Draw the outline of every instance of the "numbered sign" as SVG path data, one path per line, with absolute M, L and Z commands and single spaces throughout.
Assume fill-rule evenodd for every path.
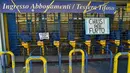
M 109 28 L 110 30 L 109 25 L 109 18 L 86 18 L 85 21 L 85 29 L 86 35 L 92 35 L 105 34 L 109 34 L 110 33 Z
M 39 33 L 39 36 L 40 40 L 49 39 L 49 32 L 45 32 L 43 33 Z

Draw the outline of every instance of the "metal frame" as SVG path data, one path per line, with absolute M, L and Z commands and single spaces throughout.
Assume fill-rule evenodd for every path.
M 43 64 L 44 69 L 43 67 L 44 73 L 48 73 L 47 68 L 47 61 L 44 57 L 40 56 L 30 56 L 26 61 L 25 65 L 26 63 L 26 73 L 30 73 L 30 64 L 29 66 L 30 62 L 30 61 L 35 60 L 40 60 L 44 63 Z
M 113 73 L 117 73 L 118 65 L 118 58 L 122 55 L 127 55 L 128 57 L 128 68 L 127 66 L 128 70 L 127 68 L 127 73 L 130 73 L 130 53 L 128 52 L 120 52 L 116 54 L 114 58 L 114 64 Z
M 81 52 L 82 56 L 82 62 L 81 73 L 85 73 L 85 52 L 81 49 L 74 49 L 76 50 L 71 50 L 69 53 L 69 73 L 72 73 L 72 57 L 73 53 L 77 52 Z
M 0 56 L 5 55 L 3 54 L 7 54 L 11 55 L 12 61 L 12 72 L 15 73 L 15 58 L 14 54 L 10 51 L 6 51 L 4 52 L 0 52 Z

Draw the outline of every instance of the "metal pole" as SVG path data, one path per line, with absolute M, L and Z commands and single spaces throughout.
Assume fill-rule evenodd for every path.
M 4 25 L 4 21 L 3 17 L 4 19 L 3 13 L 0 13 L 0 25 L 1 37 L 0 35 L 1 39 L 1 42 L 2 48 L 0 48 L 1 51 L 6 51 L 6 42 L 5 39 L 6 41 L 5 36 L 5 31 L 4 27 L 5 29 Z M 7 61 L 5 56 L 5 62 L 4 60 L 5 65 L 7 65 Z
M 3 64 L 4 62 L 3 67 L 3 72 L 6 73 L 6 66 L 5 59 L 5 55 L 3 55 Z
M 1 34 L 0 38 L 1 36 L 2 44 L 1 42 L 3 49 L 4 52 L 6 49 L 6 44 L 5 41 L 6 43 L 5 38 L 5 32 L 4 27 L 4 23 L 3 19 L 4 21 L 3 17 L 4 19 L 3 14 L 4 13 L 0 13 L 0 24 Z M 2 52 L 2 47 L 1 50 Z
M 110 60 L 109 71 L 111 73 L 112 71 L 113 58 L 113 54 L 112 51 L 108 48 L 108 44 L 106 49 L 107 55 L 109 52 L 110 56 Z
M 85 69 L 86 72 L 84 73 L 88 73 L 88 55 L 86 50 L 86 58 Z
M 59 47 L 57 47 L 58 49 L 58 54 L 59 66 L 59 73 L 62 73 L 61 64 L 62 66 L 61 61 L 61 53 Z
M 3 47 L 2 44 L 2 36 L 1 23 L 2 19 L 1 18 L 1 13 L 0 15 L 0 50 L 1 52 Z M 3 57 L 1 55 L 0 60 L 0 73 L 2 73 L 3 69 L 2 71 L 2 64 L 3 66 L 2 62 L 3 63 L 2 59 Z
M 4 72 L 3 71 L 2 66 L 2 57 L 0 57 L 0 73 Z

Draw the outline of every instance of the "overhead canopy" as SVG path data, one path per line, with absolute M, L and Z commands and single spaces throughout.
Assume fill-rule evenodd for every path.
M 98 2 L 82 1 L 52 1 L 48 0 L 50 1 L 38 0 L 0 0 L 0 12 L 5 13 L 18 13 L 16 12 L 23 13 L 21 12 L 28 13 L 32 13 L 30 12 L 39 13 L 97 13 L 101 14 L 99 13 L 106 14 L 114 14 L 114 13 L 116 10 L 116 3 L 112 2 Z

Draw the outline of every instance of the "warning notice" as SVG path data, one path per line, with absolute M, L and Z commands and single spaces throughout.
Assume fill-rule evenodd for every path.
M 85 21 L 85 29 L 86 35 L 92 35 L 105 34 L 109 34 L 110 31 L 108 30 L 110 29 L 109 26 L 109 18 L 86 18 Z
M 43 33 L 39 33 L 39 36 L 40 40 L 49 39 L 49 32 L 45 32 Z

